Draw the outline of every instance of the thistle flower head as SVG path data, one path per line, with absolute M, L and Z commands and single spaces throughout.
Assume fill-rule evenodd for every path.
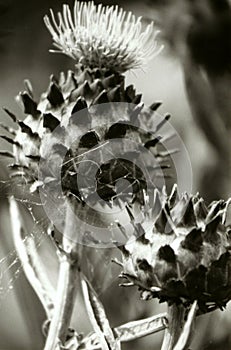
M 137 18 L 130 12 L 126 12 L 117 6 L 109 6 L 95 5 L 94 2 L 80 2 L 76 1 L 74 6 L 73 15 L 68 5 L 63 5 L 63 13 L 58 13 L 58 19 L 57 21 L 51 9 L 51 18 L 45 16 L 44 21 L 53 38 L 55 45 L 59 51 L 50 51 L 63 53 L 71 57 L 84 66 L 102 68 L 104 68 L 120 72 L 141 67 L 147 60 L 159 53 L 162 48 L 157 48 L 155 37 L 157 33 L 153 28 L 153 23 L 148 25 L 145 31 L 142 31 L 141 17 Z
M 156 192 L 154 209 L 156 213 L 156 206 L 160 208 L 159 213 L 154 215 L 152 222 L 151 229 L 144 229 L 144 234 L 137 238 L 133 237 L 123 248 L 123 276 L 135 285 L 138 285 L 141 290 L 143 299 L 154 298 L 159 298 L 160 302 L 166 301 L 170 304 L 174 303 L 188 305 L 197 299 L 200 312 L 206 312 L 211 311 L 218 307 L 222 309 L 231 298 L 231 277 L 230 224 L 227 219 L 230 202 L 216 201 L 207 206 L 201 197 L 184 195 L 178 199 L 176 186 L 171 195 Z

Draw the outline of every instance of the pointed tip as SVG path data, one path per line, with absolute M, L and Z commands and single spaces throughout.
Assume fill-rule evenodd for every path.
M 224 200 L 218 200 L 220 201 L 215 201 L 210 205 L 209 212 L 208 212 L 206 220 L 209 221 L 213 219 L 219 212 L 220 211 L 224 209 L 225 205 L 225 204 Z
M 175 183 L 172 188 L 172 190 L 168 198 L 168 202 L 170 209 L 174 206 L 177 200 L 179 200 L 178 189 L 177 184 Z
M 199 223 L 199 221 L 203 221 L 204 222 L 207 216 L 208 212 L 207 208 L 203 199 L 204 198 L 201 198 L 195 203 L 194 208 L 196 219 Z
M 98 105 L 99 103 L 99 105 L 104 103 L 108 103 L 109 101 L 107 94 L 107 91 L 105 90 L 103 90 L 95 99 L 93 103 L 94 105 Z
M 64 98 L 60 88 L 57 84 L 56 82 L 52 81 L 48 89 L 47 98 L 51 105 L 56 108 L 63 104 L 64 100 Z
M 156 187 L 154 191 L 153 203 L 152 214 L 153 216 L 159 213 L 160 213 L 160 211 L 162 207 L 162 202 L 160 197 L 160 193 L 158 189 Z
M 126 248 L 125 245 L 119 245 L 118 248 L 122 253 L 126 259 L 127 258 L 131 255 L 130 254 L 129 252 Z
M 37 104 L 32 98 L 27 91 L 24 92 L 19 94 L 20 97 L 22 101 L 24 108 L 24 113 L 27 114 L 34 116 L 38 113 L 37 108 Z
M 154 103 L 150 105 L 149 109 L 151 109 L 154 113 L 162 104 L 162 102 L 154 102 Z
M 154 224 L 154 227 L 157 232 L 163 234 L 172 234 L 173 230 L 173 228 L 170 216 L 169 215 L 167 212 L 165 207 L 163 207 L 159 215 Z
M 166 245 L 159 248 L 158 253 L 159 259 L 163 260 L 169 263 L 175 264 L 176 262 L 176 256 L 174 251 L 171 247 L 170 245 Z
M 156 127 L 156 128 L 155 132 L 159 131 L 170 118 L 172 116 L 170 114 L 166 114 L 164 118 Z
M 33 99 L 33 88 L 31 83 L 29 79 L 25 79 L 24 81 L 24 85 L 26 90 L 32 99 Z
M 20 142 L 18 142 L 13 139 L 12 139 L 9 137 L 5 135 L 0 135 L 0 138 L 4 139 L 6 141 L 11 144 L 16 146 L 20 147 L 22 146 L 18 143 Z
M 29 136 L 34 139 L 39 139 L 39 135 L 36 133 L 34 133 L 30 127 L 22 121 L 18 121 L 18 124 L 20 128 L 22 133 L 25 133 Z
M 187 196 L 186 198 L 185 196 L 185 200 L 187 203 L 184 209 L 183 214 L 181 217 L 180 221 L 178 222 L 178 226 L 182 226 L 181 225 L 188 228 L 193 227 L 197 227 L 197 224 L 195 215 L 193 202 L 192 197 L 187 201 Z
M 11 152 L 5 151 L 0 151 L 0 156 L 1 156 L 9 158 L 13 158 L 14 160 L 14 156 Z
M 225 206 L 223 210 L 222 217 L 222 224 L 226 225 L 226 226 L 230 225 L 231 226 L 231 198 L 230 198 L 226 201 Z
M 192 229 L 185 238 L 184 241 L 181 242 L 181 244 L 183 248 L 191 251 L 197 253 L 195 252 L 199 252 L 203 244 L 203 242 L 202 231 L 199 229 Z
M 129 126 L 127 124 L 119 122 L 112 124 L 109 128 L 107 132 L 106 131 L 105 139 L 109 139 L 124 138 L 126 134 L 127 130 Z
M 15 115 L 6 108 L 3 108 L 3 109 L 6 113 L 13 121 L 13 122 L 17 122 L 17 119 Z
M 204 235 L 204 240 L 205 240 L 209 242 L 216 242 L 219 236 L 218 237 L 218 232 L 217 232 L 220 225 L 221 223 L 222 225 L 222 219 L 220 214 L 219 214 L 209 222 L 206 226 L 205 231 L 203 237 Z
M 140 103 L 142 98 L 142 94 L 139 94 L 135 96 L 132 101 L 132 104 L 139 104 Z
M 80 111 L 81 110 L 86 109 L 88 107 L 86 102 L 83 96 L 82 98 L 81 95 L 77 100 L 75 105 L 72 110 L 72 114 L 73 114 Z
M 68 70 L 67 77 L 64 82 L 63 82 L 61 86 L 62 86 L 62 90 L 63 92 L 67 92 L 69 93 L 78 87 L 77 81 L 76 81 L 74 72 L 70 70 Z
M 144 145 L 144 147 L 148 149 L 152 147 L 155 147 L 159 142 L 162 138 L 162 136 L 159 136 L 155 138 L 146 142 Z
M 43 114 L 43 127 L 46 128 L 47 128 L 52 132 L 60 125 L 60 121 L 54 116 L 50 113 L 46 114 Z
M 133 85 L 129 85 L 128 88 L 127 86 L 125 92 L 126 102 L 131 103 L 132 103 L 133 99 L 134 101 L 135 95 L 135 89 Z
M 136 105 L 131 112 L 130 116 L 130 120 L 132 124 L 133 124 L 137 123 L 138 115 L 139 117 L 140 113 L 144 107 L 144 103 L 142 102 L 137 103 Z
M 122 87 L 118 86 L 114 88 L 109 91 L 108 94 L 109 101 L 114 102 L 120 102 L 121 100 L 121 88 Z

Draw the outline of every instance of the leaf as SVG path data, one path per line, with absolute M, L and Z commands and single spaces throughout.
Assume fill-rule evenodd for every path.
M 157 315 L 148 318 L 135 321 L 127 323 L 116 328 L 114 330 L 115 333 L 120 340 L 120 341 L 125 342 L 133 340 L 142 337 L 158 332 L 165 329 L 167 326 L 167 315 L 168 314 L 165 313 Z
M 84 299 L 89 318 L 95 332 L 98 336 L 102 350 L 120 350 L 120 342 L 115 339 L 113 332 L 111 328 L 108 320 L 103 306 L 90 284 L 85 279 L 82 274 L 81 282 Z
M 137 339 L 141 337 L 156 333 L 163 330 L 168 326 L 167 313 L 156 315 L 151 317 L 131 322 L 127 323 L 115 328 L 113 328 L 113 332 L 118 340 L 121 342 L 125 342 Z M 81 345 L 84 349 L 88 349 L 95 350 L 101 349 L 96 333 L 91 333 L 82 340 Z

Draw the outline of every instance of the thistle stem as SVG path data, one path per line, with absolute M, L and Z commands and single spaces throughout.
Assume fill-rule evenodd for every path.
M 54 290 L 47 276 L 41 261 L 38 255 L 33 238 L 27 232 L 17 204 L 14 198 L 10 197 L 9 199 L 13 238 L 16 251 L 21 262 L 26 277 L 31 286 L 34 290 L 41 302 L 48 318 L 52 317 L 53 311 L 53 300 Z
M 162 350 L 173 350 L 174 347 L 181 333 L 184 321 L 185 310 L 183 306 L 181 305 L 173 305 L 168 307 L 168 328 L 166 328 L 163 343 L 161 349 Z
M 75 302 L 77 286 L 78 285 L 77 281 L 79 276 L 79 262 L 77 252 L 77 246 L 75 242 L 70 241 L 67 237 L 68 236 L 67 231 L 75 229 L 73 213 L 67 205 L 66 224 L 64 231 L 63 242 L 63 247 L 68 245 L 69 249 L 68 254 L 63 253 L 60 259 L 60 265 L 58 282 L 57 289 L 57 294 L 55 300 L 55 305 L 54 314 L 50 324 L 49 330 L 44 350 L 55 350 L 60 341 L 63 345 L 65 342 L 72 315 Z

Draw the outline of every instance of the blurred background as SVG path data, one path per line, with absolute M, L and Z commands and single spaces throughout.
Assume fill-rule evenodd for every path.
M 147 105 L 155 101 L 164 101 L 159 112 L 164 114 L 168 112 L 172 115 L 171 122 L 185 143 L 191 160 L 193 172 L 193 193 L 198 191 L 209 201 L 230 196 L 231 182 L 231 143 L 230 139 L 231 119 L 231 13 L 229 0 L 157 0 L 135 1 L 104 1 L 105 4 L 118 4 L 142 17 L 145 24 L 153 20 L 160 31 L 159 40 L 165 46 L 161 54 L 150 62 L 145 70 L 126 73 L 127 84 L 133 83 Z M 24 89 L 23 81 L 26 77 L 32 82 L 36 99 L 47 88 L 50 74 L 57 74 L 62 70 L 73 69 L 73 61 L 66 56 L 50 54 L 52 40 L 43 23 L 43 17 L 51 8 L 56 12 L 61 9 L 63 2 L 59 0 L 42 0 L 33 2 L 28 0 L 7 0 L 0 2 L 0 106 L 8 108 L 22 119 L 23 114 L 14 97 Z M 44 339 L 40 328 L 45 319 L 45 315 L 40 304 L 21 271 L 20 264 L 15 255 L 12 241 L 7 196 L 10 191 L 6 162 L 0 157 L 0 241 L 0 350 L 17 350 L 42 349 Z M 104 304 L 112 326 L 156 314 L 165 310 L 165 305 L 160 305 L 155 301 L 139 301 L 139 293 L 135 290 L 128 290 L 118 287 L 119 282 L 117 278 L 119 270 L 113 267 L 110 271 L 108 259 L 101 257 L 97 264 L 89 262 L 89 268 L 97 283 L 97 289 Z M 231 349 L 230 331 L 231 327 L 231 317 L 228 309 L 226 312 L 216 311 L 210 315 L 200 316 L 197 321 L 196 336 L 191 348 L 208 350 Z M 57 264 L 54 248 L 45 237 L 39 248 L 54 286 L 57 274 Z M 124 344 L 122 349 L 159 349 L 163 334 L 161 333 L 138 341 Z M 73 319 L 73 326 L 80 332 L 87 333 L 90 329 L 89 322 L 82 306 L 80 295 Z M 1 123 L 9 123 L 7 116 L 0 110 Z M 1 149 L 10 149 L 2 140 L 0 144 Z M 33 223 L 28 219 L 29 230 L 34 230 Z M 65 1 L 72 6 L 73 1 Z

